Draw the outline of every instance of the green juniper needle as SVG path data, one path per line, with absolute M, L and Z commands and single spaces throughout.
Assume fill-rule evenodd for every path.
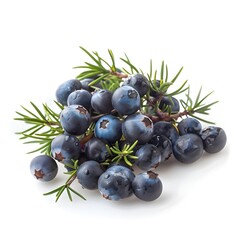
M 77 170 L 78 164 L 77 166 L 78 161 L 76 160 L 77 161 L 73 161 L 73 165 L 66 164 L 66 166 L 70 167 L 74 170 L 64 173 L 68 175 L 70 175 L 69 176 L 65 183 L 61 186 L 49 192 L 43 194 L 46 196 L 49 195 L 56 194 L 56 202 L 57 202 L 64 191 L 66 190 L 70 201 L 72 201 L 72 197 L 71 192 L 73 193 L 84 200 L 86 200 L 81 194 L 76 191 L 71 187 L 70 186 L 75 179 L 76 179 L 77 174 Z
M 63 108 L 63 106 L 57 102 L 54 101 L 59 110 L 59 114 L 53 110 L 46 104 L 42 104 L 43 110 L 38 107 L 32 102 L 29 102 L 34 110 L 30 110 L 22 106 L 23 112 L 16 112 L 19 117 L 14 118 L 14 120 L 21 121 L 25 122 L 26 124 L 30 125 L 30 127 L 21 132 L 17 132 L 16 134 L 21 135 L 20 139 L 25 140 L 29 139 L 29 141 L 25 141 L 24 144 L 29 144 L 36 143 L 41 146 L 28 153 L 40 152 L 50 154 L 50 145 L 53 138 L 60 134 L 64 132 L 60 124 L 59 118 L 60 112 Z

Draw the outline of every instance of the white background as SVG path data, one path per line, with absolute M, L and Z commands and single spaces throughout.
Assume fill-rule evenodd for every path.
M 0 66 L 1 130 L 0 215 L 1 222 L 0 239 L 79 239 L 86 238 L 107 239 L 145 239 L 149 238 L 170 239 L 240 239 L 239 225 L 240 219 L 240 202 L 239 185 L 240 181 L 239 144 L 239 123 L 238 116 L 239 106 L 238 91 L 240 55 L 240 33 L 239 28 L 240 18 L 238 1 L 229 0 L 187 1 L 141 1 L 110 1 L 104 0 L 80 1 L 0 1 Z M 226 130 L 228 141 L 226 148 L 218 154 L 205 156 L 196 163 L 187 166 L 171 161 L 158 170 L 164 186 L 163 194 L 159 200 L 150 203 L 140 202 L 133 198 L 125 201 L 111 202 L 102 198 L 95 192 L 79 189 L 87 198 L 87 202 L 76 199 L 71 204 L 65 196 L 56 204 L 53 197 L 45 197 L 41 194 L 52 189 L 63 181 L 60 177 L 50 184 L 46 184 L 35 181 L 29 172 L 29 162 L 36 155 L 26 155 L 28 147 L 20 142 L 14 133 L 19 127 L 19 123 L 12 120 L 20 104 L 26 106 L 31 101 L 38 103 L 50 102 L 55 96 L 55 90 L 60 83 L 74 77 L 79 73 L 71 68 L 80 64 L 87 59 L 79 49 L 79 46 L 105 54 L 108 48 L 112 49 L 117 56 L 122 56 L 125 51 L 137 66 L 147 69 L 151 57 L 159 67 L 162 60 L 167 61 L 171 77 L 183 65 L 184 69 L 180 79 L 188 79 L 194 93 L 202 84 L 205 93 L 215 90 L 211 100 L 220 100 L 219 104 L 213 108 L 208 118 Z

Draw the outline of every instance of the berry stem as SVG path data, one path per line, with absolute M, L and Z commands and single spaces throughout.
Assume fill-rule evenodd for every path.
M 159 94 L 159 96 L 155 98 L 154 99 L 149 101 L 150 105 L 153 106 L 157 106 L 158 107 L 163 97 L 163 94 Z
M 70 186 L 76 178 L 77 176 L 77 171 L 75 170 L 74 172 L 69 178 L 66 182 L 65 184 L 66 186 Z
M 173 114 L 169 115 L 169 113 L 165 112 L 163 112 L 158 109 L 156 112 L 156 115 L 147 114 L 145 113 L 146 117 L 147 116 L 155 123 L 159 121 L 169 121 L 167 122 L 171 121 L 176 120 L 180 117 L 189 115 L 190 112 L 186 110 L 182 111 L 184 112 L 180 112 Z
M 43 194 L 46 195 L 50 195 L 56 193 L 56 199 L 55 201 L 57 202 L 64 191 L 66 190 L 70 201 L 72 201 L 72 199 L 71 192 L 82 198 L 84 200 L 86 200 L 83 196 L 72 188 L 70 186 L 74 181 L 77 177 L 77 162 L 79 161 L 75 161 L 74 164 L 74 166 L 72 166 L 74 170 L 70 172 L 64 173 L 70 175 L 69 177 L 63 185 L 49 192 Z
M 85 144 L 86 143 L 92 138 L 93 134 L 93 132 L 92 132 L 89 134 L 84 136 L 80 141 L 81 144 Z
M 110 75 L 111 74 L 121 79 L 123 78 L 127 78 L 128 76 L 128 74 L 121 72 L 114 71 L 116 72 L 112 71 L 110 71 Z
M 47 121 L 45 123 L 46 126 L 57 126 L 61 127 L 61 124 L 59 122 L 55 122 Z

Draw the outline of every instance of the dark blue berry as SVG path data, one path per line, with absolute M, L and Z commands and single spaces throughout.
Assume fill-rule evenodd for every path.
M 98 113 L 110 113 L 113 109 L 112 102 L 111 104 L 112 98 L 112 92 L 111 92 L 107 90 L 99 90 L 95 92 L 94 92 L 91 99 L 91 105 L 94 110 Z
M 34 158 L 33 158 L 30 164 L 30 170 L 33 176 L 38 180 L 45 182 L 50 181 L 56 177 L 58 171 L 58 167 L 56 162 L 54 159 L 47 155 L 40 155 Z
M 106 143 L 105 143 L 101 140 L 97 138 L 92 138 L 86 143 L 85 148 L 85 152 L 88 160 L 94 160 L 98 162 L 102 162 L 107 159 L 107 158 L 109 155 L 108 151 L 106 147 Z
M 76 136 L 74 136 L 67 134 L 62 134 L 60 135 L 55 137 L 52 142 L 51 145 L 51 154 L 53 158 L 65 164 L 67 163 L 68 164 L 73 163 L 70 161 L 79 159 L 81 151 L 80 142 Z
M 162 191 L 163 188 L 162 183 L 157 174 L 151 171 L 149 171 L 147 172 L 141 173 L 137 175 L 136 176 L 133 181 L 132 186 L 134 194 L 140 199 L 144 201 L 152 201 L 157 199 L 161 195 Z
M 154 135 L 152 139 L 149 142 L 149 143 L 154 145 L 158 148 L 161 153 L 161 162 L 165 161 L 166 160 L 171 156 L 172 152 L 172 144 L 170 140 L 165 136 L 161 135 Z
M 150 96 L 155 97 L 153 98 L 158 98 L 160 95 L 160 93 L 155 90 L 151 88 L 150 89 Z M 160 87 L 160 80 L 156 80 L 155 85 L 156 83 L 156 87 Z M 153 83 L 155 82 L 153 81 L 152 81 Z
M 177 139 L 178 139 L 179 135 L 176 129 L 172 124 L 172 123 L 164 121 L 160 121 L 154 124 L 154 135 L 161 135 L 165 136 L 169 139 L 170 139 L 173 144 Z
M 164 112 L 168 112 L 169 107 L 171 109 L 171 113 L 175 113 L 179 112 L 180 108 L 180 107 L 179 103 L 177 99 L 173 97 L 169 97 L 165 96 L 161 99 L 160 105 L 159 103 L 159 108 Z
M 93 87 L 89 86 L 90 83 L 94 81 L 97 77 L 98 76 L 90 78 L 86 78 L 82 80 L 81 79 L 82 89 L 89 91 L 90 92 L 96 91 L 95 90 Z M 101 88 L 101 85 L 99 81 L 98 83 L 94 84 L 95 87 L 100 88 Z
M 60 115 L 60 121 L 61 125 L 66 132 L 73 135 L 80 135 L 84 133 L 88 128 L 90 124 L 90 115 L 86 109 L 83 106 L 79 105 L 71 105 L 69 106 L 64 108 Z
M 140 98 L 139 94 L 133 87 L 129 86 L 123 86 L 115 90 L 112 97 L 112 104 L 114 108 L 120 115 L 129 115 L 134 113 L 140 109 Z
M 120 139 L 122 135 L 122 124 L 120 120 L 116 117 L 112 115 L 105 115 L 98 120 L 95 126 L 94 132 L 96 137 L 105 141 L 109 143 L 114 143 Z
M 149 170 L 152 168 L 156 168 L 159 164 L 161 160 L 161 153 L 159 149 L 155 146 L 151 144 L 144 144 L 138 151 L 137 149 L 136 155 L 138 158 L 136 161 L 136 165 L 142 170 Z
M 178 125 L 179 134 L 182 135 L 189 133 L 200 134 L 201 130 L 202 130 L 202 126 L 200 122 L 197 119 L 193 118 L 186 118 L 182 120 L 181 120 Z
M 113 166 L 106 170 L 100 177 L 98 181 L 98 189 L 104 198 L 105 198 L 109 200 L 118 200 L 126 198 L 131 196 L 132 194 L 132 182 L 135 176 L 132 171 L 128 168 L 121 166 Z
M 72 171 L 76 169 L 75 166 L 75 161 L 77 160 L 77 167 L 81 165 L 83 163 L 89 160 L 86 157 L 85 153 L 81 152 L 80 157 L 78 159 L 71 158 L 73 159 L 68 158 L 64 159 L 63 162 L 64 166 L 67 170 L 68 171 Z
M 151 119 L 146 116 L 142 114 L 134 114 L 129 116 L 124 120 L 124 121 L 122 125 L 122 131 L 125 138 L 127 142 L 131 144 L 137 140 L 138 140 L 138 144 L 142 144 L 146 143 L 152 138 L 153 132 L 153 124 Z
M 129 77 L 129 78 L 124 81 L 123 86 L 130 86 L 137 90 L 138 94 L 139 92 L 140 97 L 142 97 L 147 93 L 150 88 L 150 86 L 149 82 L 147 78 L 141 74 L 140 75 L 139 73 L 134 75 Z
M 98 185 L 98 180 L 101 174 L 104 172 L 101 166 L 98 162 L 90 160 L 83 163 L 79 166 L 77 173 L 77 177 L 80 184 L 85 188 L 90 190 L 97 189 Z
M 57 101 L 63 105 L 67 106 L 67 99 L 70 94 L 71 93 L 82 88 L 80 87 L 82 86 L 80 81 L 75 79 L 71 79 L 63 83 L 57 88 L 56 93 L 56 97 Z
M 89 110 L 91 106 L 91 100 L 92 94 L 87 91 L 83 89 L 79 90 L 77 90 L 71 93 L 68 97 L 67 102 L 68 106 L 71 105 L 80 105 Z
M 202 156 L 203 152 L 203 144 L 202 140 L 198 135 L 189 133 L 181 136 L 177 139 L 173 146 L 173 153 L 175 158 L 179 161 L 183 163 L 192 163 L 199 159 Z
M 224 148 L 226 144 L 227 138 L 225 131 L 221 128 L 219 127 L 211 126 L 204 129 L 203 130 L 201 134 L 201 137 L 203 141 L 204 149 L 206 152 L 211 153 L 216 153 L 220 151 Z

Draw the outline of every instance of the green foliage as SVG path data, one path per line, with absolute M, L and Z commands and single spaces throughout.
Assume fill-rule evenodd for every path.
M 209 115 L 209 112 L 214 104 L 218 103 L 218 101 L 216 101 L 209 103 L 205 103 L 205 102 L 209 96 L 213 93 L 213 91 L 209 93 L 203 97 L 201 97 L 202 87 L 201 87 L 199 91 L 195 100 L 195 102 L 190 96 L 190 88 L 188 88 L 188 91 L 186 95 L 186 101 L 182 100 L 180 100 L 180 102 L 185 111 L 187 111 L 187 114 L 191 116 L 209 124 L 214 124 L 214 123 L 205 119 L 201 118 L 198 116 L 196 116 L 196 114 Z
M 30 127 L 20 132 L 15 133 L 19 135 L 21 140 L 31 139 L 28 141 L 23 142 L 26 144 L 38 144 L 41 146 L 28 153 L 40 152 L 41 153 L 50 154 L 50 146 L 52 141 L 54 137 L 64 132 L 60 124 L 59 118 L 60 112 L 56 112 L 50 108 L 47 104 L 42 104 L 42 110 L 38 107 L 32 102 L 30 102 L 32 110 L 30 110 L 25 107 L 21 106 L 24 111 L 22 112 L 16 112 L 19 117 L 13 119 L 24 122 L 30 126 Z M 56 105 L 60 111 L 64 108 L 62 105 L 55 101 L 54 101 Z
M 111 63 L 110 63 L 99 55 L 98 52 L 90 52 L 81 46 L 80 49 L 86 53 L 89 58 L 93 61 L 93 63 L 85 62 L 84 65 L 76 66 L 75 68 L 81 69 L 85 69 L 85 71 L 81 72 L 76 78 L 80 80 L 82 80 L 86 78 L 96 78 L 88 85 L 94 87 L 97 83 L 101 83 L 102 87 L 111 91 L 113 91 L 120 86 L 121 79 L 118 74 L 117 71 L 118 70 L 115 64 L 115 58 L 113 52 L 109 48 L 108 53 L 111 60 Z
M 125 69 L 127 68 L 123 68 L 124 72 L 126 72 L 128 74 L 135 74 L 140 72 L 140 70 L 138 70 L 136 66 L 132 65 L 134 64 L 132 63 L 127 55 L 128 54 L 125 54 L 125 58 L 120 58 L 120 60 L 121 60 L 126 64 L 128 64 L 126 65 L 130 68 L 129 72 L 128 70 Z
M 111 157 L 110 161 L 118 163 L 122 160 L 125 161 L 126 164 L 130 166 L 132 166 L 132 160 L 137 160 L 137 158 L 134 154 L 133 156 L 134 148 L 137 145 L 138 141 L 135 141 L 132 145 L 128 144 L 124 144 L 124 145 L 121 149 L 118 142 L 116 142 L 114 146 L 110 147 L 107 144 L 106 146 Z M 109 161 L 108 159 L 105 163 L 108 163 Z
M 159 93 L 159 95 L 172 96 L 179 94 L 187 90 L 189 88 L 185 85 L 187 84 L 187 80 L 186 80 L 182 83 L 180 87 L 173 91 L 169 93 L 168 91 L 169 89 L 175 82 L 178 78 L 183 69 L 183 67 L 181 67 L 179 71 L 177 73 L 173 78 L 173 79 L 169 81 L 168 76 L 168 66 L 162 60 L 161 69 L 160 67 L 159 78 L 158 76 L 158 72 L 157 70 L 153 71 L 152 64 L 152 60 L 150 60 L 150 70 L 147 76 L 150 82 L 151 89 Z M 157 80 L 159 80 L 159 85 L 157 84 Z
M 69 200 L 72 201 L 72 193 L 76 195 L 81 198 L 81 199 L 86 200 L 82 195 L 71 187 L 70 186 L 72 183 L 76 178 L 78 166 L 78 162 L 77 160 L 73 160 L 73 165 L 66 164 L 66 166 L 67 166 L 73 169 L 72 171 L 65 172 L 65 174 L 69 175 L 69 176 L 64 184 L 49 192 L 42 194 L 46 196 L 49 195 L 56 194 L 56 202 L 58 201 L 64 191 L 66 191 L 68 196 Z

